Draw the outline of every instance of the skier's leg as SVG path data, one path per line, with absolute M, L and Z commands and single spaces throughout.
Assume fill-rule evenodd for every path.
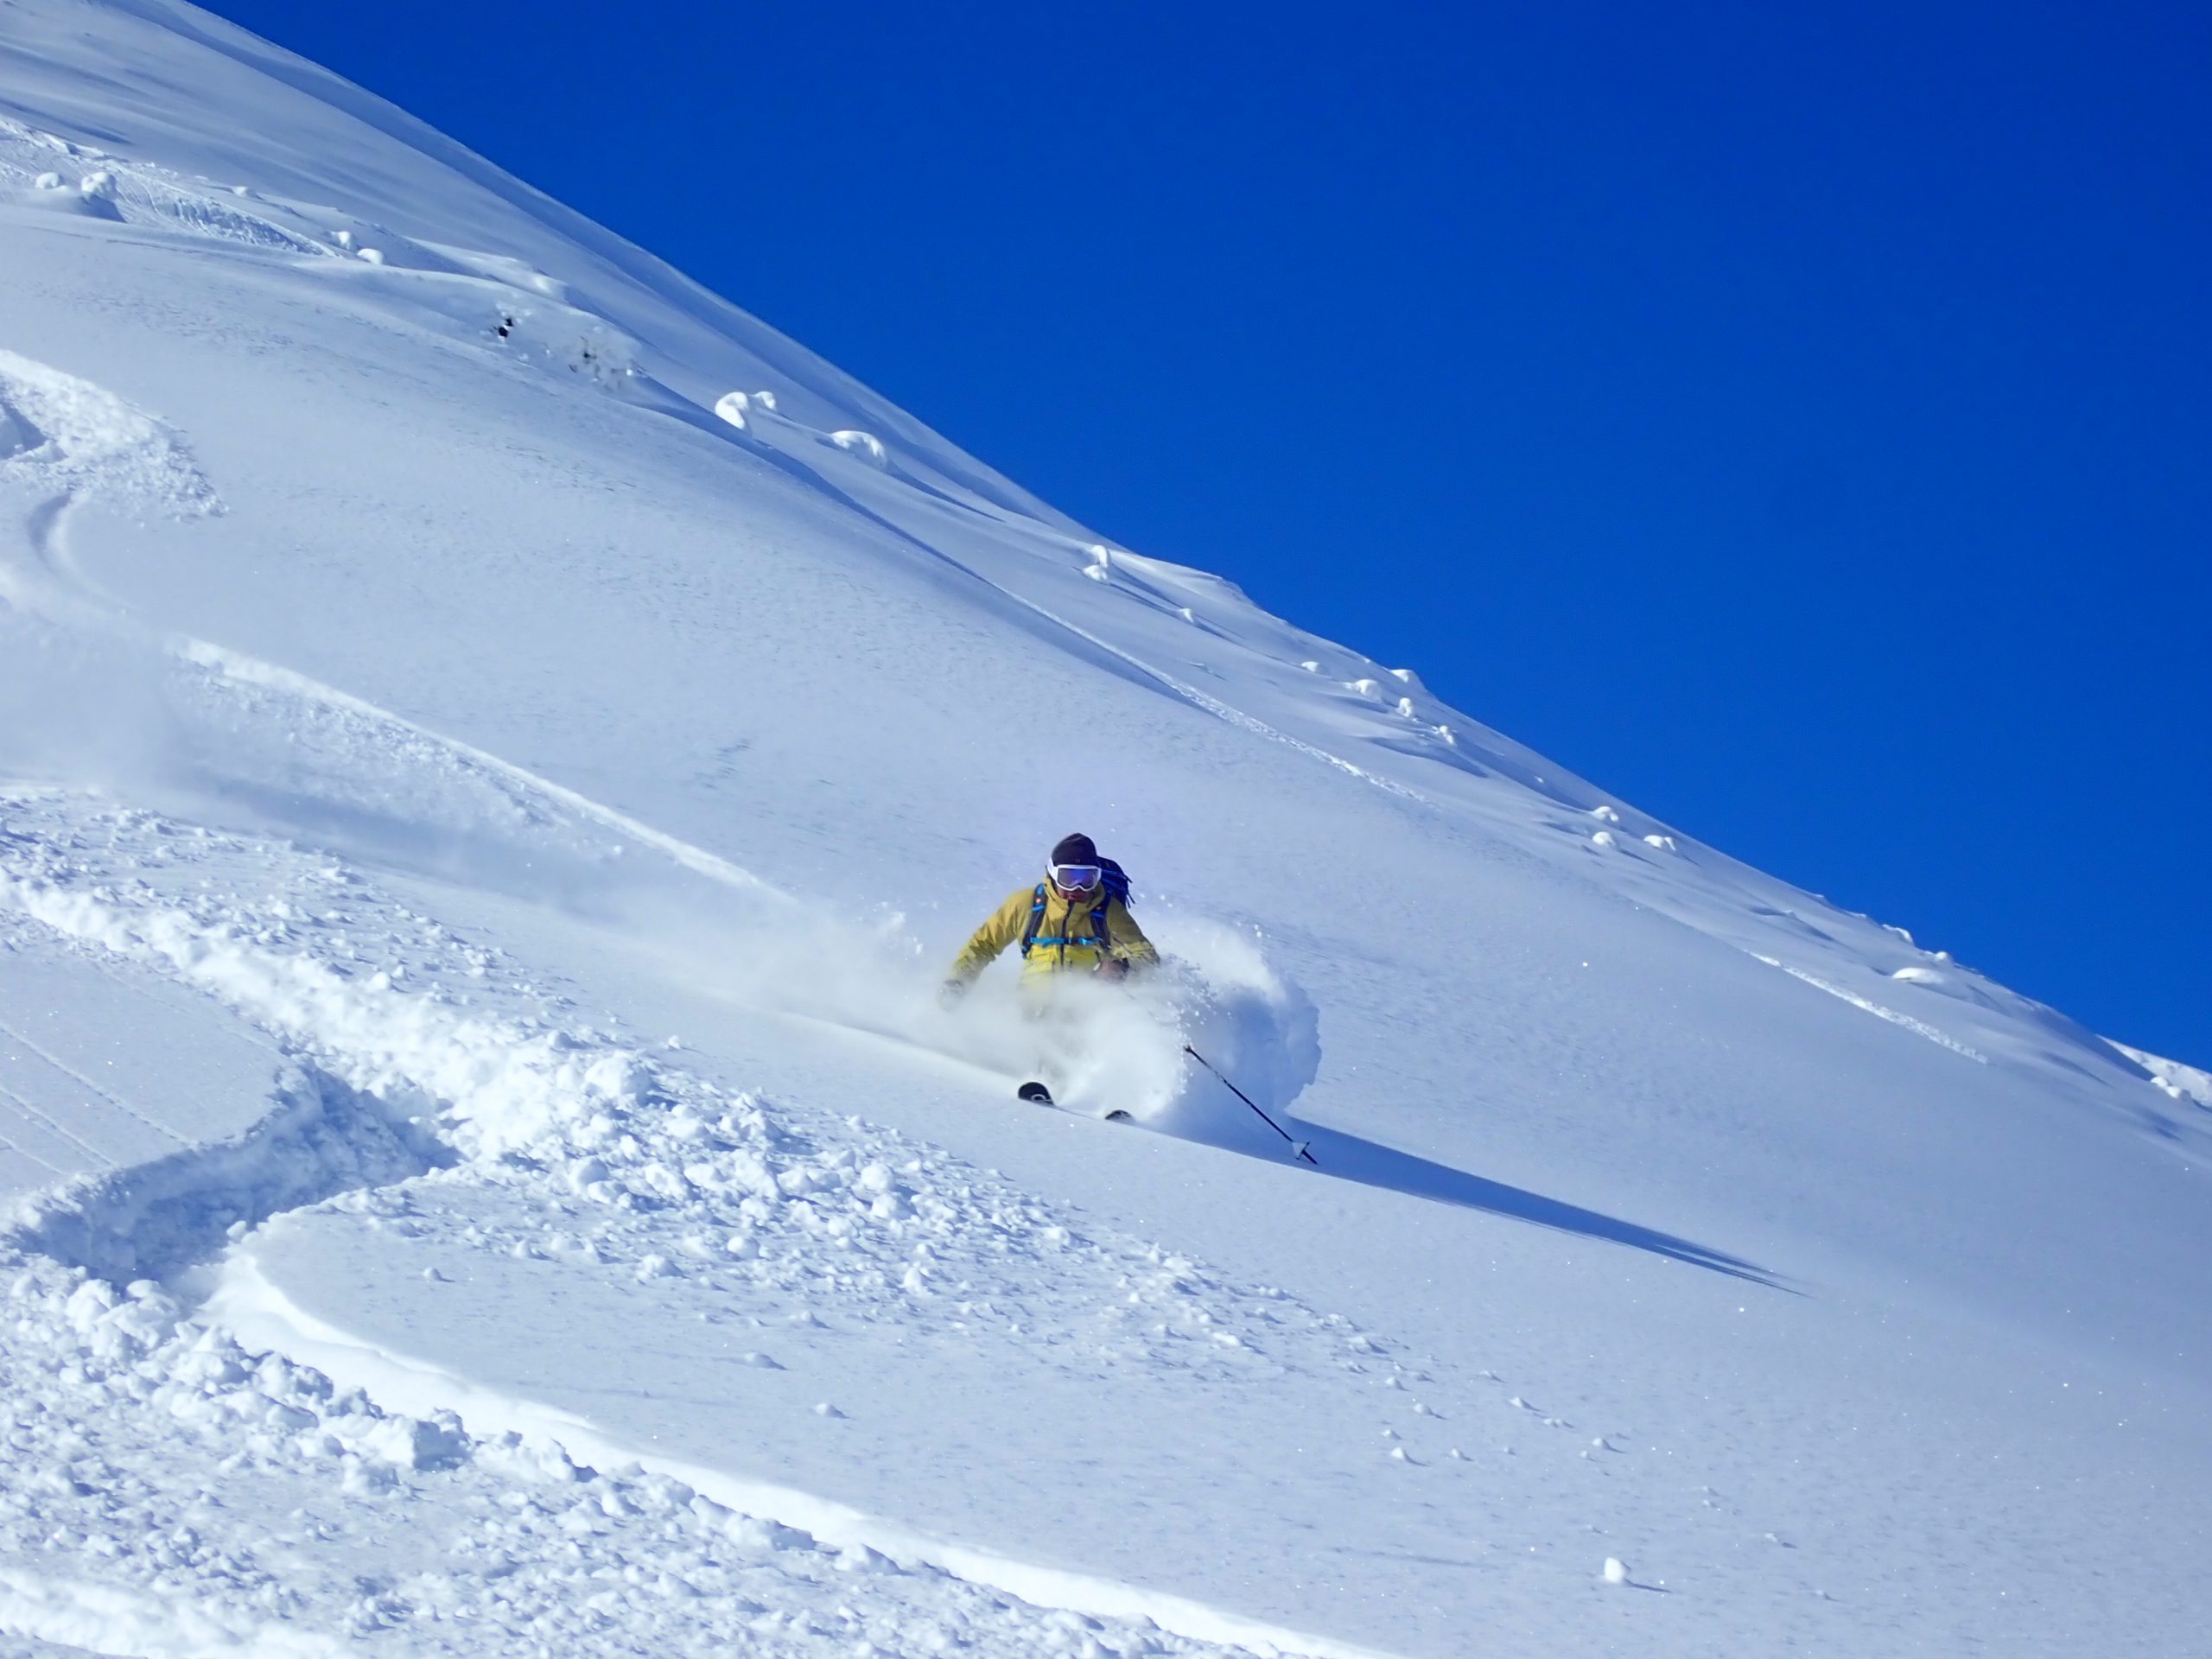
M 1036 1059 L 1032 1076 L 1044 1082 L 1056 1098 L 1076 1081 L 1081 1053 L 1081 1039 L 1077 1010 L 1065 988 L 1052 976 L 1041 975 L 1021 987 L 1025 1014 L 1030 1022 Z
M 1050 979 L 1042 975 L 1025 977 L 1020 988 L 1020 1001 L 1031 1044 L 1033 1056 L 1027 1078 L 1016 1091 L 1021 1099 L 1049 1104 L 1062 1083 L 1051 1032 L 1053 1001 Z

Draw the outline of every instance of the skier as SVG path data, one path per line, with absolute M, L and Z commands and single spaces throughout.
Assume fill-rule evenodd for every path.
M 1050 854 L 1045 881 L 1014 892 L 976 931 L 955 962 L 943 987 L 942 1000 L 949 1006 L 963 995 L 981 972 L 1008 946 L 1019 944 L 1023 957 L 1021 986 L 1033 1013 L 1043 1014 L 1053 990 L 1070 976 L 1121 978 L 1135 966 L 1155 966 L 1159 956 L 1129 913 L 1118 866 L 1101 859 L 1090 836 L 1076 833 L 1061 839 Z
M 1078 833 L 1064 837 L 1052 850 L 1044 882 L 1013 893 L 975 934 L 955 962 L 939 998 L 950 1008 L 995 957 L 1018 941 L 1023 957 L 1021 984 L 1026 1013 L 1039 1025 L 1039 1076 L 1020 1085 L 1019 1097 L 1035 1103 L 1054 1104 L 1053 1090 L 1043 1078 L 1063 1080 L 1077 1068 L 1087 1046 L 1078 1000 L 1055 995 L 1064 987 L 1097 978 L 1124 979 L 1135 966 L 1157 965 L 1158 954 L 1130 915 L 1126 900 L 1128 883 L 1118 865 L 1100 857 L 1090 837 Z M 1117 1108 L 1103 1114 L 1109 1121 L 1128 1122 L 1129 1112 Z

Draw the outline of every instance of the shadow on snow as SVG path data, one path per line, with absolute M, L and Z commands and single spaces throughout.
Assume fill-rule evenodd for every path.
M 1278 1111 L 1271 1114 L 1289 1133 L 1309 1145 L 1319 1173 L 1432 1201 L 1462 1207 L 1627 1247 L 1794 1294 L 1803 1294 L 1778 1276 L 1753 1262 L 1687 1239 L 1470 1173 L 1349 1133 L 1311 1124 Z M 1276 1160 L 1287 1147 L 1222 1133 L 1205 1116 L 1179 1113 L 1154 1126 L 1166 1133 L 1250 1156 Z

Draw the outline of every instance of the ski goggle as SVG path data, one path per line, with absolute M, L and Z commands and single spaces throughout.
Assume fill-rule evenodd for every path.
M 1095 864 L 1056 864 L 1049 867 L 1049 871 L 1055 886 L 1064 892 L 1075 893 L 1086 890 L 1099 884 L 1103 874 L 1101 867 Z

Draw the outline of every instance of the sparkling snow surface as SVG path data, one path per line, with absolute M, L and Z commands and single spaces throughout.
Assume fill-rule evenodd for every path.
M 1103 543 L 785 339 L 362 92 L 182 4 L 20 0 L 0 8 L 0 1636 L 27 1654 L 1310 1655 L 2181 1654 L 2201 1646 L 2212 1506 L 2212 1088 L 2202 1071 L 2117 1047 L 1900 933 L 1745 868 L 1436 701 L 1418 677 L 1266 615 L 1226 582 Z M 1089 1046 L 1053 1111 L 1011 1100 L 1039 1054 L 1002 963 L 954 1014 L 932 994 L 964 934 L 1076 827 L 1129 864 L 1167 973 L 1076 1010 Z M 1180 1050 L 1189 1041 L 1313 1151 L 1313 1168 Z

